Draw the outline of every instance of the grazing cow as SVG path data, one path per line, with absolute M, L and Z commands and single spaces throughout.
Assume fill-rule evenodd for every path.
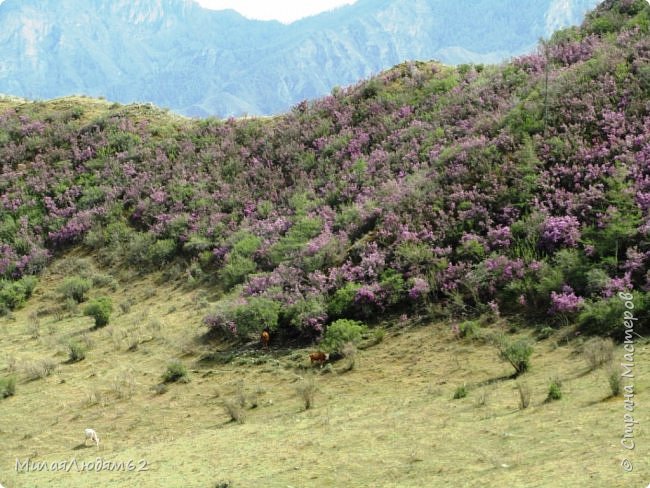
M 88 439 L 95 442 L 95 443 L 98 448 L 99 444 L 99 438 L 95 430 L 90 428 L 86 428 L 85 431 L 85 438 L 84 445 L 85 445 Z
M 319 351 L 314 353 L 310 353 L 310 358 L 312 366 L 315 363 L 319 363 L 322 369 L 324 363 L 329 359 L 329 355 L 330 354 Z
M 267 350 L 269 349 L 270 337 L 270 333 L 268 327 L 262 331 L 261 336 L 261 342 L 263 346 L 264 349 Z

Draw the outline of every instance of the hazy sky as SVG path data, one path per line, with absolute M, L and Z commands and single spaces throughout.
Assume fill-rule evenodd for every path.
M 199 4 L 205 7 L 215 9 L 234 9 L 246 17 L 254 19 L 266 20 L 275 19 L 285 23 L 291 22 L 307 16 L 330 10 L 339 6 L 355 3 L 356 0 L 197 0 Z

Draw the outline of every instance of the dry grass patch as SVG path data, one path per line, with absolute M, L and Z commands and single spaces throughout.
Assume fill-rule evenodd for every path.
M 300 381 L 296 387 L 296 391 L 299 397 L 303 402 L 305 410 L 308 410 L 314 406 L 315 396 L 318 389 L 314 377 L 310 376 Z
M 137 385 L 135 377 L 132 370 L 120 371 L 113 380 L 111 386 L 111 390 L 118 399 L 129 399 L 132 397 L 136 390 Z
M 40 360 L 24 362 L 20 368 L 22 373 L 28 381 L 38 380 L 49 376 L 55 372 L 58 366 L 57 362 L 51 359 L 42 359 Z
M 611 338 L 604 338 L 596 337 L 590 339 L 582 345 L 582 352 L 586 360 L 590 370 L 594 370 L 606 364 L 610 363 L 613 359 L 614 347 L 614 343 Z

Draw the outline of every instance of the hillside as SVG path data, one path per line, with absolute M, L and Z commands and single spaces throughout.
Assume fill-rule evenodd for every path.
M 590 16 L 583 28 L 558 32 L 549 46 L 548 91 L 545 84 L 545 55 L 533 53 L 502 66 L 464 65 L 455 69 L 434 63 L 408 63 L 323 99 L 298 105 L 289 114 L 271 119 L 185 121 L 148 106 L 126 106 L 73 99 L 44 102 L 4 101 L 0 123 L 2 275 L 9 280 L 38 273 L 52 256 L 76 244 L 95 252 L 103 266 L 131 266 L 144 271 L 164 268 L 169 279 L 211 284 L 223 292 L 223 306 L 206 318 L 206 324 L 228 335 L 236 330 L 241 306 L 274 310 L 267 321 L 285 335 L 309 340 L 320 335 L 325 325 L 338 318 L 368 319 L 380 313 L 427 309 L 429 314 L 469 316 L 492 310 L 544 325 L 558 326 L 578 318 L 585 333 L 623 334 L 601 314 L 614 314 L 621 306 L 614 293 L 634 289 L 640 310 L 647 314 L 649 201 L 648 130 L 647 5 L 639 1 L 626 8 L 616 2 Z M 26 296 L 24 280 L 3 285 L 4 308 L 16 308 Z M 242 317 L 237 334 L 246 337 L 250 323 Z
M 263 486 L 558 486 L 643 486 L 650 471 L 639 429 L 637 450 L 623 450 L 624 385 L 642 398 L 649 384 L 647 331 L 650 318 L 650 5 L 643 0 L 606 0 L 580 26 L 559 31 L 538 51 L 499 65 L 467 64 L 453 67 L 434 62 L 408 62 L 276 117 L 190 120 L 146 104 L 126 105 L 80 97 L 38 101 L 0 97 L 0 418 L 9 420 L 0 426 L 0 451 L 0 483 L 6 486 L 122 486 L 145 485 L 244 487 Z M 110 460 L 147 459 L 150 473 L 16 473 L 15 458 L 39 460 L 93 459 L 98 455 Z M 82 445 L 84 427 L 96 428 L 103 440 L 99 447 Z M 308 353 L 319 349 L 332 355 L 325 368 L 310 365 Z M 650 421 L 641 399 L 632 413 L 641 427 Z M 265 325 L 271 332 L 271 350 L 261 349 L 258 336 Z M 634 379 L 620 375 L 622 362 L 634 363 Z M 626 455 L 635 465 L 631 474 L 620 469 Z M 311 405 L 295 390 L 316 391 Z M 636 320 L 632 332 L 623 320 L 632 314 Z
M 0 4 L 0 93 L 42 99 L 75 94 L 104 97 L 119 102 L 148 101 L 190 116 L 258 114 L 277 114 L 304 99 L 311 99 L 328 94 L 334 86 L 345 86 L 408 59 L 437 59 L 445 63 L 496 62 L 532 49 L 540 37 L 547 37 L 556 29 L 580 23 L 588 9 L 596 5 L 597 0 L 454 1 L 424 0 L 360 0 L 352 6 L 287 25 L 276 22 L 249 21 L 232 11 L 217 12 L 203 9 L 190 0 L 101 0 L 6 0 Z

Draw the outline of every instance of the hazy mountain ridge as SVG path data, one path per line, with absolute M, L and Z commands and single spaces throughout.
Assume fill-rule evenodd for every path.
M 289 24 L 248 20 L 233 11 L 209 11 L 189 0 L 147 0 L 107 2 L 103 0 L 22 1 L 7 0 L 0 5 L 0 92 L 32 98 L 50 98 L 76 93 L 98 96 L 121 102 L 148 101 L 191 115 L 229 115 L 247 113 L 276 113 L 301 100 L 326 94 L 333 86 L 351 83 L 407 59 L 438 59 L 447 63 L 494 62 L 532 49 L 539 37 L 546 36 L 560 26 L 580 22 L 585 11 L 596 4 L 595 0 L 502 1 L 496 7 L 489 1 L 472 2 L 467 0 L 446 4 L 439 0 L 360 0 L 356 4 Z

